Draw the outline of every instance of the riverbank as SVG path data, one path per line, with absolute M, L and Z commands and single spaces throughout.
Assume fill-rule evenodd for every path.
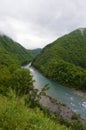
M 82 123 L 84 127 L 85 126 L 86 128 L 86 119 L 84 119 L 81 117 L 80 116 L 80 115 L 71 110 L 71 109 L 64 104 L 54 99 L 49 96 L 42 96 L 41 101 L 40 99 L 40 104 L 44 106 L 50 110 L 50 111 L 54 113 L 54 111 L 57 115 L 58 116 L 69 122 L 75 123 L 73 122 L 78 122 L 78 121 Z
M 76 87 L 73 88 L 66 84 L 62 84 L 65 86 L 69 88 L 76 94 L 82 97 L 86 98 L 86 90 L 85 92 L 81 90 L 77 90 L 75 89 Z M 44 76 L 46 77 L 52 81 L 56 82 L 58 85 L 58 82 L 53 80 L 53 79 L 49 77 L 49 78 L 43 73 L 38 69 L 37 68 L 32 66 L 33 68 L 39 72 Z M 59 84 L 60 84 L 60 83 L 59 82 Z
M 86 98 L 86 92 L 80 90 L 72 89 L 73 92 L 78 95 L 82 97 Z

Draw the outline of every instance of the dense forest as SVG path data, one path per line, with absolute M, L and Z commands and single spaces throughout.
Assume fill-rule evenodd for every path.
M 54 80 L 55 81 L 70 87 L 72 87 L 76 89 L 85 90 L 86 92 L 86 30 L 85 28 L 81 28 L 79 29 L 78 29 L 57 39 L 57 40 L 50 44 L 45 47 L 41 52 L 34 60 L 32 64 L 35 67 L 40 71 L 46 76 Z
M 25 64 L 31 61 L 33 57 L 33 53 L 29 50 L 27 50 L 18 43 L 12 40 L 12 39 L 5 35 L 0 35 L 0 66 L 3 65 L 9 66 L 7 65 L 12 64 L 16 64 L 14 63 L 21 65 L 21 64 Z
M 33 49 L 31 50 L 35 57 L 36 55 L 37 57 L 38 53 L 39 55 L 42 50 L 41 48 L 36 48 L 38 49 Z
M 80 123 L 79 123 L 75 126 L 71 124 L 73 123 L 65 123 L 65 121 L 61 119 L 58 119 L 54 114 L 50 115 L 50 113 L 47 109 L 42 107 L 39 103 L 40 96 L 43 94 L 45 89 L 44 89 L 39 93 L 37 89 L 33 86 L 33 82 L 34 82 L 29 70 L 21 68 L 21 65 L 30 61 L 33 59 L 32 56 L 31 52 L 28 53 L 26 49 L 25 49 L 17 43 L 12 40 L 6 36 L 0 36 L 0 130 L 46 130 L 71 130 L 75 127 L 84 130 L 84 129 Z

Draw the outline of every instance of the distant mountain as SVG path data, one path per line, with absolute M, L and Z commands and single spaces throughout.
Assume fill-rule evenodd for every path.
M 86 91 L 86 28 L 81 28 L 61 37 L 52 43 L 48 45 L 41 51 L 40 55 L 37 56 L 33 63 L 34 66 L 38 69 L 44 74 L 50 78 L 54 80 L 63 84 L 65 84 L 69 86 L 74 87 L 77 89 L 85 89 Z
M 5 35 L 0 35 L 0 65 L 7 65 L 8 66 L 10 64 L 15 64 L 16 63 L 22 65 L 20 64 L 24 64 L 27 63 L 31 61 L 33 57 L 32 52 L 27 50 L 18 43 L 12 40 L 12 39 Z
M 40 55 L 40 53 L 42 49 L 40 48 L 35 49 L 31 50 L 34 55 L 37 56 L 39 53 Z

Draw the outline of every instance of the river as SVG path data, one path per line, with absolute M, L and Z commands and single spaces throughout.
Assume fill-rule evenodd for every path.
M 41 90 L 44 86 L 45 84 L 49 84 L 50 89 L 47 91 L 47 94 L 52 97 L 59 100 L 60 101 L 65 104 L 72 109 L 72 110 L 81 115 L 81 118 L 82 116 L 85 120 L 86 118 L 86 98 L 80 96 L 76 94 L 70 89 L 55 82 L 49 79 L 44 76 L 33 67 L 32 67 L 29 65 L 23 67 L 29 69 L 31 73 L 33 76 L 33 78 L 36 82 L 34 84 L 37 89 Z

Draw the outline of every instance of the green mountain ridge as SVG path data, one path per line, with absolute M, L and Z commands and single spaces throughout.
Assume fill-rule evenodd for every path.
M 5 35 L 0 35 L 0 65 L 4 65 L 15 64 L 16 63 L 21 65 L 22 64 L 30 62 L 32 60 L 33 56 L 32 52 L 27 50 L 18 43 L 12 40 L 12 39 Z
M 42 49 L 40 48 L 35 48 L 37 49 L 33 49 L 31 50 L 34 55 L 37 56 L 39 53 L 40 55 L 40 53 Z
M 50 44 L 45 47 L 40 54 L 36 58 L 33 62 L 33 66 L 37 68 L 39 70 L 45 75 L 50 78 L 60 83 L 65 84 L 68 86 L 73 87 L 75 87 L 77 89 L 85 89 L 86 91 L 86 28 L 79 28 L 81 29 L 74 30 L 74 31 L 59 38 L 57 40 Z

